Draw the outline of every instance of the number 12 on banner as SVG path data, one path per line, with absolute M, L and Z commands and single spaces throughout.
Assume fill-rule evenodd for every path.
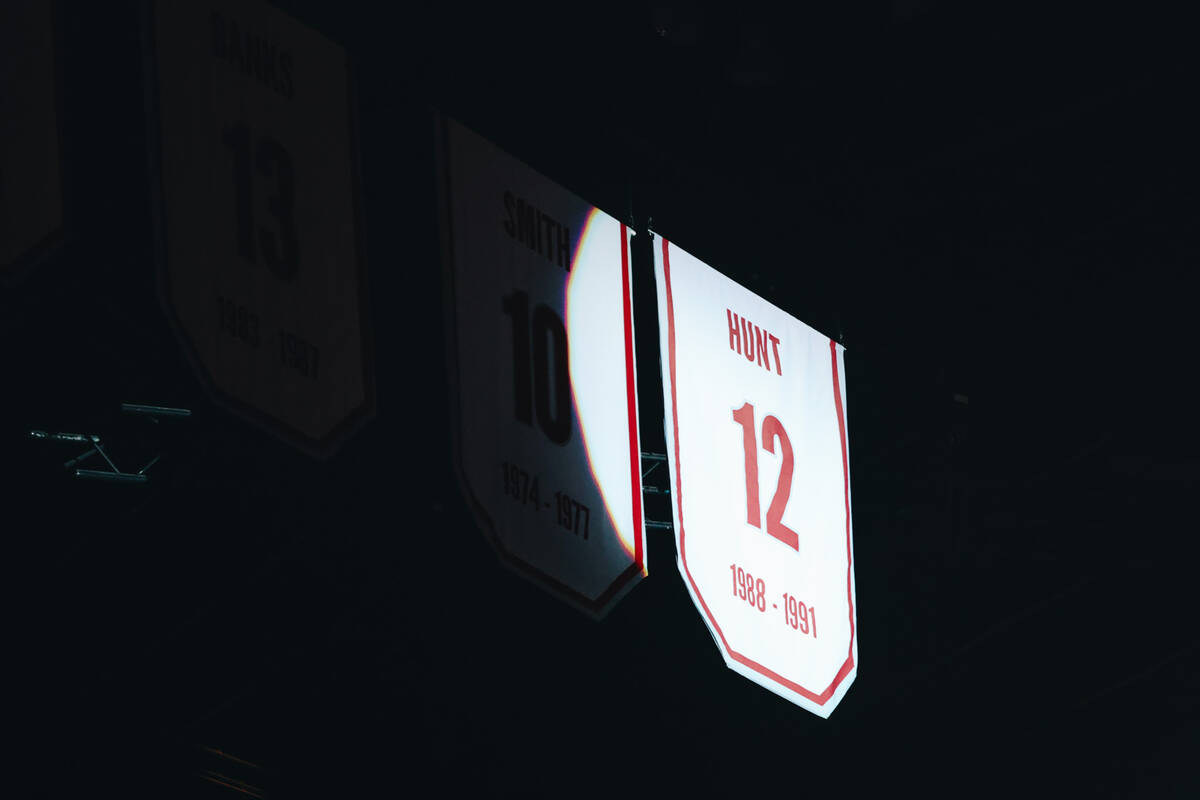
M 780 441 L 782 464 L 773 499 L 767 511 L 767 523 L 766 532 L 798 552 L 798 534 L 781 522 L 790 494 L 794 464 L 794 457 L 791 443 L 781 422 L 774 415 L 769 415 L 763 420 L 762 429 L 763 448 L 770 453 L 775 454 L 775 440 Z M 742 426 L 745 470 L 747 515 L 747 524 L 761 528 L 759 494 L 757 447 L 754 406 L 748 402 L 732 411 L 733 420 Z

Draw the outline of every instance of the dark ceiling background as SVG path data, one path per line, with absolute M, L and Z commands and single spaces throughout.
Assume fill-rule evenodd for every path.
M 1083 14 L 914 0 L 782 11 L 745 6 L 421 7 L 283 0 L 277 4 L 346 46 L 356 69 L 378 391 L 378 417 L 329 461 L 314 462 L 214 406 L 191 373 L 154 297 L 138 4 L 61 2 L 63 122 L 69 213 L 66 243 L 2 299 L 4 457 L 12 728 L 24 741 L 15 775 L 32 796 L 189 796 L 230 791 L 197 777 L 207 768 L 281 797 L 434 794 L 572 796 L 917 790 L 934 795 L 1027 793 L 1149 798 L 1195 795 L 1200 660 L 1191 587 L 1198 440 L 1191 377 L 1198 216 L 1193 77 L 1183 21 L 1092 9 Z M 451 468 L 429 108 L 444 110 L 598 206 L 657 231 L 846 345 L 861 661 L 859 677 L 830 721 L 820 720 L 728 672 L 679 580 L 671 536 L 651 531 L 650 577 L 596 624 L 503 569 L 461 504 Z M 146 488 L 73 484 L 60 470 L 66 454 L 24 439 L 29 428 L 142 432 L 116 412 L 122 400 L 190 407 L 195 419 L 158 432 L 167 456 Z M 661 448 L 661 405 L 655 391 L 642 389 L 644 450 Z M 641 302 L 639 322 L 653 343 L 654 304 Z M 654 350 L 644 348 L 639 362 L 653 379 Z

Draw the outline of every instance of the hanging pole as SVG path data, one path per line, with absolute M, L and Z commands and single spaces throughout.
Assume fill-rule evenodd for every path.
M 649 453 L 644 451 L 640 454 L 643 461 L 643 471 L 642 476 L 643 480 L 651 474 L 658 466 L 666 461 L 666 455 L 658 453 Z M 665 490 L 650 486 L 643 486 L 644 492 L 652 494 L 670 494 L 669 490 Z M 649 468 L 644 467 L 646 461 L 652 462 Z
M 145 484 L 148 480 L 148 476 L 141 474 L 133 474 L 100 470 L 76 469 L 75 474 L 76 478 L 99 480 L 115 483 L 124 483 Z
M 191 416 L 191 411 L 187 409 L 128 403 L 122 403 L 121 408 L 122 412 L 138 414 L 152 419 L 163 418 L 186 418 Z

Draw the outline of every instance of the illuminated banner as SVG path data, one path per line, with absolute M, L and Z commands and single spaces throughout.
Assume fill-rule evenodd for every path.
M 62 237 L 63 205 L 60 151 L 53 2 L 49 0 L 5 0 L 0 5 L 0 279 L 16 278 L 17 273 L 51 249 Z
M 343 49 L 264 2 L 239 0 L 174 0 L 151 3 L 147 24 L 150 70 L 149 107 L 162 300 L 194 367 L 216 401 L 315 456 L 325 456 L 374 412 L 374 393 L 360 220 L 357 148 L 348 64 Z
M 667 449 L 673 480 L 673 511 L 679 566 L 684 582 L 730 668 L 775 693 L 823 717 L 828 717 L 856 677 L 857 649 L 843 348 L 662 238 L 654 244 L 663 368 Z
M 443 236 L 448 293 L 447 323 L 451 344 L 449 369 L 457 431 L 456 458 L 462 489 L 485 533 L 507 565 L 590 614 L 600 617 L 646 573 L 631 306 L 630 233 L 623 224 L 560 187 L 454 121 L 439 118 Z

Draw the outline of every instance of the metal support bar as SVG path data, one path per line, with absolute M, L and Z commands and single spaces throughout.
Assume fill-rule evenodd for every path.
M 62 442 L 91 443 L 99 443 L 99 436 L 91 435 L 68 433 L 48 433 L 44 431 L 34 430 L 29 431 L 31 438 Z
M 77 469 L 74 477 L 86 479 L 100 480 L 118 483 L 128 483 L 145 484 L 148 480 L 148 476 L 140 474 L 132 474 L 117 472 L 111 472 L 103 470 L 95 470 Z
M 160 417 L 167 418 L 186 418 L 191 416 L 191 412 L 189 409 L 165 407 L 149 405 L 128 403 L 121 403 L 121 410 L 127 413 L 133 413 L 143 415 L 152 419 Z
M 666 462 L 666 454 L 642 452 L 640 454 L 643 461 L 650 461 L 654 462 L 651 466 L 642 473 L 643 480 L 661 464 Z
M 107 455 L 101 446 L 97 438 L 96 437 L 94 444 L 95 449 L 104 459 L 109 465 L 115 473 L 121 474 L 121 471 Z
M 64 469 L 69 469 L 73 467 L 78 463 L 97 453 L 96 447 L 92 447 L 79 456 L 64 463 Z

